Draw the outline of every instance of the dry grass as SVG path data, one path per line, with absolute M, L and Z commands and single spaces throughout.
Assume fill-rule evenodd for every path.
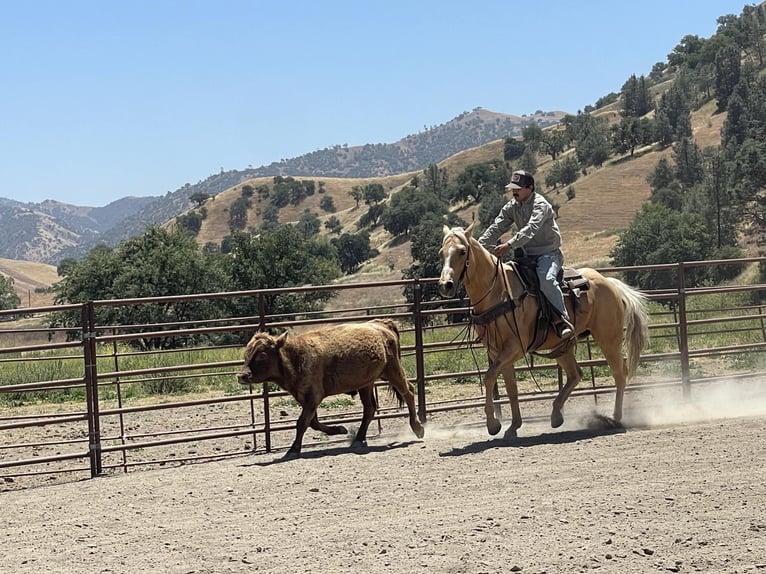
M 42 263 L 5 259 L 0 258 L 0 273 L 10 277 L 14 280 L 14 287 L 21 300 L 21 306 L 28 307 L 46 306 L 52 304 L 52 295 L 48 293 L 37 293 L 36 290 L 46 288 L 60 280 L 55 266 Z

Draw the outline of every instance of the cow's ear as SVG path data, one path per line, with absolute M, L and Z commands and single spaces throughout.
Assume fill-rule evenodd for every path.
M 275 339 L 276 348 L 278 349 L 282 347 L 285 343 L 287 339 L 288 333 L 286 330 L 285 332 Z

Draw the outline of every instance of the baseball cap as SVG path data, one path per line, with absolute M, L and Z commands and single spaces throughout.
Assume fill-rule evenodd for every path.
M 510 183 L 506 185 L 505 189 L 507 190 L 520 189 L 525 187 L 534 185 L 534 179 L 532 175 L 523 170 L 518 170 L 512 173 Z

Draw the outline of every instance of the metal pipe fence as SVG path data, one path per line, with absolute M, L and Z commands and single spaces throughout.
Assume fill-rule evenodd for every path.
M 440 412 L 483 408 L 483 390 L 478 383 L 487 367 L 486 354 L 466 322 L 452 322 L 468 315 L 467 301 L 423 301 L 424 288 L 436 279 L 394 281 L 85 302 L 81 304 L 0 311 L 0 399 L 0 488 L 15 488 L 61 478 L 76 479 L 157 466 L 176 465 L 277 450 L 288 447 L 294 435 L 297 406 L 285 392 L 268 383 L 251 389 L 236 382 L 244 344 L 255 330 L 294 330 L 385 315 L 400 323 L 403 363 L 416 389 L 418 414 L 423 422 Z M 677 288 L 645 292 L 651 303 L 651 347 L 642 354 L 639 376 L 628 387 L 631 392 L 660 387 L 677 387 L 686 398 L 693 386 L 725 376 L 747 381 L 763 377 L 763 352 L 766 348 L 766 319 L 761 294 L 766 285 L 758 284 L 703 288 L 686 288 L 683 279 L 690 268 L 725 264 L 716 261 L 640 267 L 598 269 L 607 275 L 639 270 L 674 270 Z M 171 306 L 200 301 L 243 302 L 257 303 L 257 315 L 111 324 L 99 321 L 101 310 L 131 309 L 138 311 L 153 305 Z M 517 365 L 521 401 L 551 400 L 564 383 L 555 362 L 530 355 L 526 363 Z M 578 359 L 586 375 L 573 394 L 599 397 L 613 392 L 612 379 L 596 345 L 589 339 L 578 344 Z M 285 314 L 271 313 L 266 302 L 270 297 L 320 292 L 338 294 L 324 310 Z M 342 397 L 328 397 L 319 412 L 323 421 L 351 425 L 362 418 L 358 404 Z M 403 418 L 407 415 L 381 393 L 376 420 L 380 431 L 385 420 Z M 382 304 L 375 300 L 382 289 L 412 292 L 413 302 Z M 68 312 L 71 322 L 62 328 L 54 318 Z M 748 258 L 736 262 L 761 264 L 765 258 Z M 452 388 L 455 396 L 442 396 L 436 389 Z M 702 363 L 716 360 L 712 374 Z M 496 396 L 498 408 L 508 401 L 506 396 Z M 320 436 L 314 441 L 332 441 Z

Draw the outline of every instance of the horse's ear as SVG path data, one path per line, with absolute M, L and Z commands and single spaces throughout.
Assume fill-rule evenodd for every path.
M 443 226 L 443 235 L 445 235 L 445 236 L 449 233 L 450 229 L 445 223 Z
M 474 222 L 473 222 L 464 230 L 466 237 L 470 238 L 471 236 L 471 232 L 474 225 Z
M 285 343 L 287 339 L 288 333 L 286 330 L 285 332 L 275 339 L 275 344 L 277 349 L 281 348 Z

